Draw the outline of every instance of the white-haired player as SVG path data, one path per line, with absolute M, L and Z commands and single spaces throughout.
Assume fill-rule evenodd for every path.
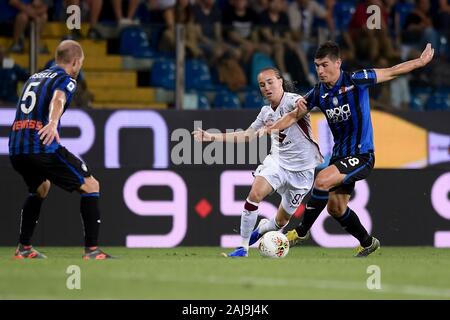
M 283 228 L 287 223 L 313 185 L 315 167 L 323 161 L 318 145 L 312 140 L 310 120 L 309 116 L 303 118 L 297 123 L 281 131 L 270 134 L 272 143 L 271 152 L 255 172 L 255 178 L 245 203 L 241 218 L 240 232 L 242 239 L 241 245 L 232 252 L 226 255 L 230 257 L 248 257 L 248 247 L 253 244 L 266 232 Z M 263 107 L 256 119 L 247 130 L 239 132 L 213 134 L 200 129 L 193 132 L 196 141 L 211 141 L 240 142 L 249 141 L 258 136 L 258 130 L 262 129 L 276 121 L 296 108 L 296 103 L 302 99 L 300 95 L 289 92 L 293 88 L 289 88 L 290 83 L 285 82 L 276 68 L 265 68 L 258 75 L 258 80 L 260 91 L 270 104 Z M 269 220 L 263 219 L 255 230 L 253 230 L 257 220 L 259 203 L 274 191 L 278 192 L 282 198 L 279 208 L 275 217 Z

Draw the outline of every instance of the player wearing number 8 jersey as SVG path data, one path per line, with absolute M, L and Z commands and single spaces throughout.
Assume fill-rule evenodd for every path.
M 35 226 L 39 219 L 41 206 L 48 193 L 52 183 L 70 192 L 77 190 L 81 195 L 81 204 L 80 209 L 84 227 L 85 245 L 84 259 L 105 259 L 111 257 L 100 250 L 97 246 L 100 221 L 100 214 L 98 206 L 99 194 L 99 182 L 95 180 L 86 164 L 80 159 L 61 146 L 59 139 L 60 118 L 70 103 L 76 88 L 76 79 L 82 67 L 84 56 L 81 46 L 75 41 L 66 40 L 60 43 L 56 50 L 55 66 L 31 76 L 25 84 L 24 89 L 18 102 L 16 116 L 11 128 L 9 139 L 9 147 L 10 159 L 13 167 L 23 178 L 28 187 L 29 195 L 26 199 L 21 214 L 19 243 L 14 256 L 19 259 L 28 258 L 46 258 L 31 246 L 31 239 Z
M 326 42 L 318 48 L 315 57 L 315 65 L 320 81 L 305 97 L 307 102 L 299 101 L 295 110 L 286 115 L 276 123 L 265 130 L 270 133 L 273 129 L 280 130 L 288 127 L 306 115 L 313 107 L 318 107 L 325 115 L 334 138 L 333 154 L 329 166 L 321 171 L 316 177 L 311 197 L 306 206 L 306 210 L 301 224 L 293 230 L 289 231 L 287 235 L 291 245 L 306 240 L 309 236 L 309 230 L 326 205 L 329 212 L 340 224 L 343 228 L 357 239 L 360 243 L 356 257 L 365 257 L 381 247 L 378 239 L 370 236 L 355 213 L 348 206 L 350 196 L 353 191 L 356 181 L 366 178 L 373 168 L 375 159 L 374 155 L 373 136 L 370 114 L 369 97 L 369 86 L 394 79 L 398 76 L 424 66 L 431 61 L 434 51 L 429 43 L 420 58 L 385 69 L 367 69 L 351 73 L 342 71 L 339 47 L 334 42 Z
M 303 197 L 309 192 L 313 183 L 315 167 L 323 161 L 318 145 L 312 140 L 309 115 L 288 128 L 280 132 L 274 132 L 271 137 L 272 144 L 270 153 L 255 172 L 255 179 L 245 204 L 241 217 L 241 225 L 240 230 L 242 241 L 241 245 L 232 252 L 224 256 L 235 257 L 246 257 L 248 253 L 248 247 L 256 242 L 266 232 L 280 229 L 285 226 L 302 201 Z M 263 106 L 256 119 L 246 131 L 223 134 L 212 134 L 200 129 L 193 132 L 197 141 L 213 141 L 242 142 L 250 140 L 257 136 L 259 130 L 279 119 L 285 114 L 294 110 L 296 101 L 303 98 L 297 94 L 289 92 L 294 88 L 280 76 L 280 72 L 274 68 L 268 68 L 260 71 L 258 75 L 258 82 L 261 93 L 268 101 L 270 105 Z M 258 217 L 258 206 L 263 199 L 276 190 L 281 196 L 281 202 L 276 216 L 269 220 L 263 218 L 257 228 L 253 230 Z

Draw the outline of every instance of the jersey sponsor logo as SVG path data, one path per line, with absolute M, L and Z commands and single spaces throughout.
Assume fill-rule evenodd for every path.
M 331 123 L 335 123 L 342 122 L 348 120 L 351 116 L 351 112 L 349 104 L 345 104 L 345 105 L 340 106 L 326 110 L 326 114 L 328 118 Z
M 354 89 L 354 85 L 351 85 L 347 87 L 341 87 L 341 88 L 338 93 L 338 94 L 342 94 L 345 93 Z
M 366 79 L 368 79 L 368 74 L 366 69 L 363 69 L 364 77 Z
M 21 130 L 24 129 L 31 129 L 40 130 L 43 126 L 43 125 L 41 121 L 31 120 L 18 120 L 13 123 L 12 130 L 15 131 Z
M 343 94 L 350 91 L 354 89 L 354 85 L 352 85 L 345 87 L 346 86 L 341 87 L 337 93 L 338 95 Z M 324 100 L 329 94 L 328 92 L 321 96 Z

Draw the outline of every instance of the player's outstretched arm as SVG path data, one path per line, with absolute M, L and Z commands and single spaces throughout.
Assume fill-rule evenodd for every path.
M 380 83 L 392 80 L 399 76 L 410 72 L 415 69 L 423 67 L 429 63 L 432 59 L 434 54 L 434 49 L 432 48 L 429 42 L 419 58 L 407 61 L 389 68 L 379 69 L 374 69 L 377 77 L 377 83 Z
M 43 144 L 48 145 L 52 143 L 55 138 L 59 144 L 59 135 L 57 130 L 58 126 L 59 120 L 63 112 L 66 101 L 66 96 L 64 92 L 60 90 L 55 90 L 54 94 L 50 103 L 49 112 L 49 120 L 48 124 L 43 127 L 38 133 Z
M 305 115 L 309 112 L 306 100 L 302 97 L 296 101 L 295 105 L 295 109 L 290 112 L 285 114 L 285 115 L 270 126 L 263 128 L 264 133 L 270 134 L 274 130 L 282 131 L 298 121 Z M 261 136 L 261 133 L 258 134 Z
M 253 140 L 257 136 L 256 132 L 253 128 L 249 127 L 248 130 L 229 133 L 210 133 L 200 128 L 192 132 L 193 137 L 194 135 L 195 140 L 200 142 L 203 141 L 215 141 L 224 142 L 239 143 Z

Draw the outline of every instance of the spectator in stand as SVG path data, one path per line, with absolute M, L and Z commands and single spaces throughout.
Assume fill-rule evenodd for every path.
M 233 58 L 238 59 L 240 55 L 238 49 L 235 49 L 224 41 L 222 37 L 222 27 L 221 23 L 222 17 L 220 10 L 215 0 L 198 0 L 192 9 L 194 21 L 198 35 L 199 45 L 203 51 L 206 59 L 207 59 L 210 66 L 215 66 L 217 61 L 221 59 L 225 55 Z
M 447 38 L 447 41 L 450 41 L 450 0 L 439 0 L 438 18 L 437 21 L 438 30 L 442 32 Z
M 126 2 L 128 5 L 127 13 L 126 17 L 123 13 L 123 0 L 112 0 L 113 7 L 117 22 L 118 22 L 119 26 L 124 26 L 131 25 L 139 23 L 138 22 L 134 20 L 136 12 L 138 8 L 140 1 L 138 0 L 127 0 Z
M 195 26 L 193 13 L 192 6 L 189 2 L 189 0 L 177 0 L 174 10 L 175 18 L 175 22 L 167 27 L 162 36 L 160 43 L 160 50 L 166 52 L 174 52 L 176 48 L 175 27 L 176 24 L 182 24 L 186 27 L 185 38 L 185 44 L 188 57 L 195 58 L 199 58 L 204 56 L 202 51 L 199 45 L 199 35 L 198 31 Z
M 103 38 L 98 28 L 98 24 L 103 5 L 103 0 L 84 0 L 84 4 L 85 3 L 89 9 L 89 21 L 90 27 L 88 31 L 88 38 L 94 40 L 99 40 Z M 81 0 L 65 0 L 65 6 L 67 7 L 71 5 L 76 5 L 81 7 L 82 5 Z M 70 38 L 75 40 L 81 38 L 81 33 L 75 29 L 72 32 Z
M 382 0 L 367 0 L 357 5 L 355 12 L 349 25 L 349 32 L 353 42 L 355 44 L 356 54 L 358 59 L 366 59 L 369 64 L 391 64 L 395 62 L 399 59 L 400 55 L 394 48 L 393 42 L 389 35 L 388 22 L 388 14 Z M 381 11 L 381 24 L 380 29 L 369 29 L 367 23 L 369 16 L 366 9 L 371 5 L 377 5 Z M 379 63 L 380 59 L 385 59 L 387 62 Z
M 147 0 L 147 8 L 149 12 L 149 16 L 151 24 L 158 24 L 163 25 L 168 28 L 173 28 L 175 23 L 175 8 L 176 0 Z
M 313 30 L 313 23 L 316 18 L 324 20 L 330 33 L 330 38 L 334 38 L 335 32 L 335 25 L 333 17 L 333 6 L 328 5 L 326 8 L 313 0 L 295 0 L 289 5 L 288 9 L 289 21 L 291 29 L 294 35 L 294 39 L 298 42 L 300 41 L 304 50 L 307 51 L 311 45 L 311 42 L 314 35 Z
M 257 32 L 255 27 L 258 22 L 258 15 L 249 7 L 248 0 L 230 0 L 229 5 L 224 11 L 222 23 L 225 30 L 226 40 L 234 46 L 242 50 L 241 62 L 244 64 L 248 63 L 253 55 L 257 51 L 261 51 L 269 54 L 262 45 L 259 44 Z
M 261 42 L 267 45 L 274 60 L 284 79 L 290 79 L 297 83 L 307 85 L 314 85 L 316 82 L 315 76 L 309 73 L 307 61 L 305 54 L 299 48 L 293 38 L 289 26 L 289 22 L 287 14 L 285 10 L 284 0 L 270 0 L 268 9 L 262 12 L 260 18 L 260 28 Z M 289 56 L 290 66 L 289 71 L 286 65 L 286 56 Z
M 48 7 L 43 0 L 10 0 L 9 4 L 17 10 L 14 26 L 13 38 L 13 42 L 9 50 L 11 53 L 23 53 L 24 49 L 24 33 L 28 25 L 28 21 L 34 21 L 36 24 L 38 37 L 41 38 L 43 28 L 48 19 L 47 10 L 48 12 Z M 38 51 L 43 54 L 48 52 L 48 47 L 41 45 Z
M 6 51 L 4 47 L 0 45 L 0 106 L 8 106 L 17 104 L 18 97 L 17 93 L 19 81 L 25 82 L 29 76 L 25 70 L 15 63 L 13 59 L 6 57 Z
M 430 0 L 415 0 L 416 8 L 409 14 L 406 20 L 403 36 L 403 42 L 415 48 L 416 54 L 420 55 L 420 47 L 427 43 L 431 43 L 432 47 L 436 49 L 437 54 L 439 54 L 440 41 L 438 32 L 434 28 L 432 18 L 431 20 L 430 5 Z
M 249 6 L 259 15 L 264 11 L 268 9 L 270 0 L 249 0 Z

